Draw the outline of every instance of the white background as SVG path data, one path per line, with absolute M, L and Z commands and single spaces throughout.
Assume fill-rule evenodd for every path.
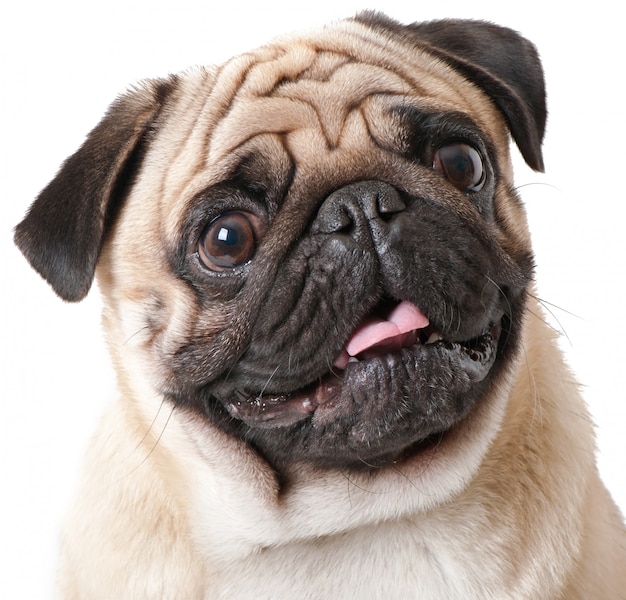
M 138 79 L 163 75 L 197 64 L 217 63 L 283 32 L 316 26 L 366 8 L 378 8 L 405 22 L 441 17 L 485 18 L 517 29 L 536 43 L 545 62 L 550 114 L 545 150 L 547 173 L 540 176 L 518 165 L 518 181 L 530 214 L 538 265 L 539 294 L 550 305 L 558 327 L 564 331 L 563 346 L 582 384 L 598 429 L 599 465 L 602 476 L 623 510 L 626 506 L 626 395 L 623 381 L 626 369 L 626 329 L 623 306 L 626 180 L 624 98 L 624 36 L 614 0 L 596 0 L 588 10 L 542 1 L 505 2 L 488 0 L 432 2 L 334 0 L 328 7 L 320 3 L 228 0 L 218 8 L 208 0 L 73 2 L 66 0 L 30 2 L 25 0 L 4 6 L 0 39 L 0 189 L 0 255 L 2 278 L 0 420 L 0 598 L 50 598 L 59 525 L 75 481 L 77 465 L 102 407 L 115 389 L 99 326 L 99 300 L 96 288 L 81 305 L 64 305 L 27 265 L 12 245 L 11 231 L 40 189 L 50 180 L 65 157 L 74 151 L 116 95 Z

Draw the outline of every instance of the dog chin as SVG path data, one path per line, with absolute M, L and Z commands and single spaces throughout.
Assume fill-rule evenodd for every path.
M 508 367 L 503 376 L 497 380 L 466 415 L 444 432 L 409 444 L 393 456 L 381 456 L 377 458 L 355 457 L 348 459 L 343 448 L 334 456 L 315 456 L 314 451 L 307 455 L 297 454 L 298 441 L 290 427 L 260 428 L 248 428 L 249 437 L 229 434 L 223 424 L 217 426 L 205 416 L 193 411 L 178 413 L 177 419 L 188 436 L 195 441 L 195 447 L 209 463 L 219 456 L 228 463 L 243 452 L 257 466 L 257 476 L 277 476 L 277 490 L 305 482 L 315 482 L 315 488 L 343 480 L 348 476 L 351 483 L 368 492 L 386 494 L 392 489 L 396 495 L 402 489 L 418 486 L 420 494 L 405 494 L 397 509 L 408 512 L 430 509 L 460 493 L 476 475 L 488 452 L 498 435 L 507 410 L 511 384 Z M 327 448 L 341 443 L 327 438 L 323 443 Z M 326 417 L 319 408 L 310 422 Z M 225 455 L 225 448 L 240 448 Z M 235 461 L 231 467 L 236 470 L 238 466 Z

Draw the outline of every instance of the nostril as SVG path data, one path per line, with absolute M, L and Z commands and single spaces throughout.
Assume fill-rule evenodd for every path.
M 352 216 L 345 206 L 341 206 L 334 218 L 332 225 L 332 231 L 338 233 L 343 233 L 350 234 L 354 227 L 354 221 Z
M 407 206 L 404 200 L 396 189 L 388 186 L 385 186 L 379 191 L 377 201 L 377 211 L 379 215 L 383 220 L 388 221 L 396 214 L 405 210 Z
M 352 216 L 344 203 L 337 202 L 333 203 L 325 202 L 321 208 L 315 221 L 312 226 L 313 233 L 322 233 L 326 234 L 335 233 L 345 233 L 350 234 L 354 227 L 354 221 Z

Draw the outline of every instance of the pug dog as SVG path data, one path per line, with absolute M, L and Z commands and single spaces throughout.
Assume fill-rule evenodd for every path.
M 595 464 L 593 429 L 577 387 L 533 292 L 533 255 L 525 214 L 512 179 L 510 137 L 532 169 L 543 169 L 541 147 L 546 116 L 543 74 L 535 47 L 515 32 L 486 22 L 451 20 L 405 25 L 369 12 L 316 31 L 285 37 L 216 68 L 203 68 L 144 83 L 121 96 L 34 203 L 16 230 L 16 244 L 63 300 L 80 301 L 96 276 L 104 299 L 104 323 L 120 394 L 104 415 L 87 453 L 83 482 L 63 535 L 59 583 L 61 598 L 202 599 L 603 599 L 626 598 L 626 536 L 623 520 L 599 478 Z

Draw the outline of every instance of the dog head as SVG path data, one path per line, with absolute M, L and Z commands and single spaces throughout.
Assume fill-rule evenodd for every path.
M 540 170 L 545 114 L 543 77 L 535 49 L 515 32 L 480 22 L 448 21 L 402 26 L 379 15 L 367 13 L 316 32 L 281 40 L 213 69 L 202 69 L 145 84 L 121 97 L 38 198 L 16 231 L 16 244 L 61 297 L 74 302 L 86 296 L 96 271 L 105 302 L 105 318 L 121 381 L 129 389 L 149 389 L 182 411 L 248 444 L 278 470 L 302 461 L 325 467 L 371 468 L 408 460 L 471 435 L 486 437 L 476 424 L 497 411 L 518 346 L 533 259 L 524 214 L 513 187 L 508 138 L 512 136 L 529 166 Z

